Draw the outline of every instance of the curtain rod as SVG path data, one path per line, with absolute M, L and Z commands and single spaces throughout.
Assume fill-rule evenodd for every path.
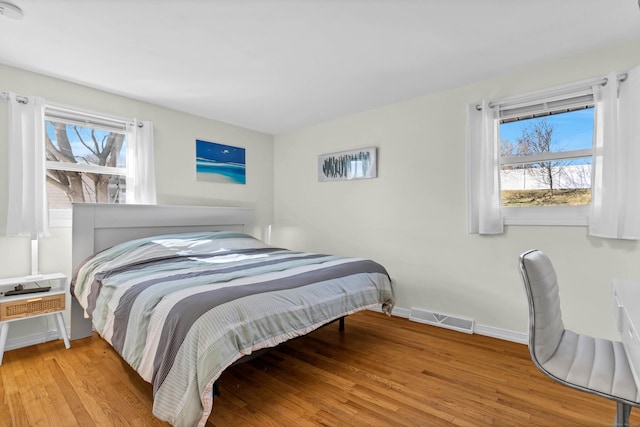
M 16 95 L 16 98 L 17 102 L 24 104 L 28 104 L 28 98 L 24 96 L 18 95 Z M 0 93 L 0 97 L 3 99 L 9 99 L 9 92 L 3 91 L 1 92 Z
M 48 108 L 53 110 L 57 110 L 62 112 L 66 112 L 100 120 L 115 122 L 125 124 L 136 124 L 140 128 L 144 126 L 143 123 L 134 120 L 133 122 L 128 119 L 114 117 L 102 116 L 97 114 L 68 107 L 53 103 L 45 104 L 45 109 Z M 23 104 L 28 104 L 28 97 L 21 95 L 16 95 L 16 101 Z M 9 92 L 3 90 L 0 94 L 0 98 L 5 99 L 9 99 Z
M 572 84 L 556 87 L 556 91 L 561 92 L 564 87 L 567 93 L 580 90 L 580 88 L 587 88 L 597 84 L 604 86 L 608 83 L 608 77 L 602 77 Z M 517 96 L 489 102 L 488 107 L 493 108 L 506 102 L 526 102 L 526 99 L 532 96 L 532 94 L 526 94 L 521 96 Z M 554 89 L 542 90 L 533 93 L 542 94 L 535 97 L 545 97 L 544 93 L 547 92 L 551 95 L 554 91 Z M 618 74 L 618 81 L 621 82 L 626 80 L 628 75 L 627 73 Z M 482 109 L 482 105 L 476 105 L 476 110 L 481 111 Z

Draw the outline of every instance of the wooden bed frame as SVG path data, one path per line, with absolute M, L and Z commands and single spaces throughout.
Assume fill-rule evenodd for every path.
M 238 231 L 253 235 L 254 210 L 250 208 L 234 207 L 180 206 L 108 204 L 73 204 L 72 261 L 74 274 L 79 265 L 91 255 L 119 243 L 134 239 L 164 234 L 200 231 Z M 71 340 L 89 337 L 92 333 L 91 319 L 84 317 L 84 311 L 72 294 L 70 326 L 70 336 Z

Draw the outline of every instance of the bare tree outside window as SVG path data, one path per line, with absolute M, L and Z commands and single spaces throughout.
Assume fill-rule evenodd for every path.
M 47 183 L 50 189 L 55 189 L 65 194 L 68 199 L 68 204 L 75 202 L 116 203 L 123 203 L 126 189 L 124 175 L 126 136 L 123 132 L 109 131 L 91 127 L 46 120 L 45 125 L 46 154 L 47 166 Z
M 552 141 L 553 137 L 553 125 L 549 124 L 545 118 L 535 121 L 522 130 L 522 135 L 517 142 L 516 148 L 518 156 L 547 153 L 551 152 Z M 530 171 L 535 178 L 549 189 L 552 196 L 554 188 L 554 181 L 561 172 L 566 162 L 558 161 L 544 161 L 531 164 Z
M 549 116 L 511 120 L 501 124 L 500 158 L 501 162 L 501 190 L 503 206 L 534 206 L 583 205 L 591 202 L 591 156 L 593 120 L 592 109 L 571 111 Z

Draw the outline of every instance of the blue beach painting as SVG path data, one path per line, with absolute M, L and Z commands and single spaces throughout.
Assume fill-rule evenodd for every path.
M 213 182 L 225 183 L 246 184 L 246 172 L 245 149 L 201 140 L 196 140 L 196 170 L 197 180 Z

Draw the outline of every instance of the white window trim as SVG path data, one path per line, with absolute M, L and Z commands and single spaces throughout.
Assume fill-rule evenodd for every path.
M 542 206 L 520 207 L 507 207 L 501 206 L 501 209 L 504 225 L 556 226 L 588 226 L 591 204 L 586 205 L 572 206 Z M 562 152 L 542 153 L 524 156 L 517 156 L 507 157 L 500 160 L 500 166 L 514 165 L 589 157 L 593 158 L 593 148 L 589 149 L 575 150 Z
M 89 125 L 98 129 L 116 132 L 126 133 L 126 125 L 132 123 L 133 120 L 115 116 L 110 116 L 82 109 L 51 102 L 46 102 L 45 107 L 45 120 L 50 120 L 68 123 L 68 124 L 84 126 Z
M 597 84 L 602 85 L 606 84 L 609 80 L 606 76 L 601 78 L 589 79 L 557 87 L 535 91 L 520 95 L 517 95 L 489 102 L 489 107 L 493 108 L 495 107 L 513 109 L 520 108 L 532 105 L 547 103 L 578 96 L 587 95 L 592 92 L 592 86 Z M 621 79 L 626 77 L 626 75 L 621 75 Z
M 44 120 L 47 121 L 67 123 L 72 125 L 85 126 L 107 131 L 125 133 L 125 128 L 126 120 L 116 117 L 110 117 L 83 110 L 52 103 L 45 103 L 45 109 Z M 126 176 L 126 168 L 122 168 L 84 164 L 75 164 L 52 161 L 45 161 L 45 170 L 56 170 L 118 175 Z M 72 209 L 49 209 L 49 226 L 52 228 L 63 228 L 72 226 Z
M 509 113 L 517 110 L 528 109 L 535 113 L 544 111 L 548 103 L 559 103 L 568 108 L 583 106 L 594 107 L 592 85 L 600 81 L 589 80 L 561 87 L 509 98 L 494 103 L 495 107 L 500 109 L 498 122 L 503 119 L 517 117 L 519 113 Z M 520 207 L 501 207 L 501 211 L 504 225 L 559 226 L 588 226 L 591 204 L 576 206 L 542 206 Z M 500 159 L 499 163 L 500 167 L 510 165 L 546 161 L 593 157 L 593 148 L 559 152 L 534 154 L 525 156 L 516 156 Z M 499 130 L 495 144 L 499 144 Z M 502 113 L 503 108 L 506 112 Z M 573 101 L 577 99 L 581 101 Z
M 45 164 L 46 169 L 77 172 L 83 172 L 99 174 L 121 175 L 126 177 L 126 168 L 122 168 L 114 167 L 93 165 L 91 164 L 69 163 L 50 161 L 46 161 Z
M 528 207 L 502 207 L 503 220 L 505 225 L 520 225 L 543 226 L 588 226 L 589 222 L 589 214 L 592 206 L 591 205 L 571 206 L 550 206 Z
M 127 168 L 78 164 L 71 164 L 49 161 L 45 161 L 45 169 L 62 170 L 105 174 L 120 175 L 138 182 L 135 186 L 140 193 L 145 190 L 150 194 L 143 200 L 138 200 L 134 197 L 130 203 L 146 203 L 155 204 L 156 197 L 153 158 L 153 123 L 148 121 L 141 121 L 103 114 L 55 103 L 47 102 L 44 107 L 44 120 L 63 122 L 83 126 L 90 126 L 97 129 L 128 134 L 132 137 L 127 142 Z M 72 226 L 72 209 L 49 209 L 49 227 L 67 228 Z M 147 172 L 151 176 L 144 176 L 150 181 L 146 184 L 140 185 L 140 179 L 131 171 L 139 169 Z M 131 195 L 136 194 L 131 184 Z M 145 132 L 138 131 L 144 126 Z M 141 133 L 146 134 L 141 137 Z

